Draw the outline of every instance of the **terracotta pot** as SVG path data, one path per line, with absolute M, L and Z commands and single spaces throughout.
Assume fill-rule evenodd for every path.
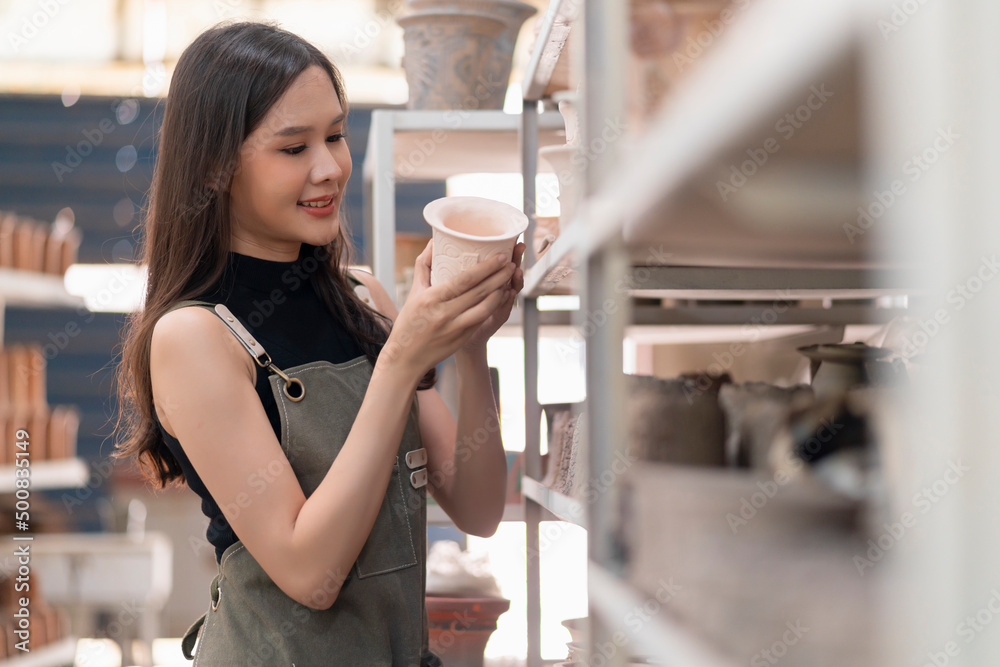
M 480 262 L 497 255 L 512 257 L 517 238 L 528 227 L 528 218 L 512 206 L 492 200 L 476 197 L 445 197 L 431 202 L 424 208 L 423 215 L 428 224 L 433 228 L 432 285 L 446 281 Z
M 510 608 L 510 600 L 495 597 L 463 598 L 437 597 L 427 596 L 426 600 L 430 650 L 440 657 L 447 667 L 482 667 L 485 647 L 497 625 L 497 619 Z
M 572 222 L 576 206 L 579 200 L 582 181 L 582 176 L 576 172 L 572 159 L 577 149 L 569 144 L 560 146 L 547 146 L 539 149 L 539 157 L 549 165 L 558 178 L 559 184 L 559 198 L 560 208 L 559 225 L 560 231 Z
M 492 70 L 496 45 L 506 28 L 503 22 L 489 15 L 472 11 L 456 11 L 423 12 L 400 18 L 397 23 L 404 28 L 404 49 L 403 64 L 409 89 L 408 108 L 427 110 L 468 109 L 502 109 L 508 81 L 500 81 Z
M 449 106 L 438 107 L 426 106 L 431 100 L 420 101 L 411 91 L 411 108 L 467 108 L 502 109 L 512 67 L 514 49 L 522 26 L 527 19 L 537 13 L 537 8 L 516 0 L 410 0 L 409 5 L 415 12 L 412 16 L 454 15 L 470 17 L 476 15 L 490 18 L 503 24 L 503 28 L 493 38 L 487 49 L 482 50 L 481 71 L 471 79 L 474 85 L 470 91 L 467 84 L 445 79 L 436 81 L 437 85 L 455 86 L 456 91 L 461 89 L 465 94 L 457 103 L 451 102 Z M 419 27 L 421 22 L 404 19 L 400 21 L 406 31 L 407 23 L 415 33 L 425 29 Z M 440 44 L 431 43 L 428 48 L 443 50 Z M 481 100 L 478 93 L 488 91 L 491 95 Z M 471 19 L 465 18 L 453 25 L 464 25 Z M 470 98 L 478 103 L 474 106 L 466 104 Z M 410 50 L 410 42 L 406 42 L 406 50 Z M 427 58 L 421 50 L 421 58 Z M 445 73 L 457 73 L 455 69 Z M 476 84 L 484 84 L 482 88 Z

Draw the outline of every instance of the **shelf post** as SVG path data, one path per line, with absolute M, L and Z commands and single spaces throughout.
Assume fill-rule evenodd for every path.
M 374 110 L 371 116 L 370 134 L 365 163 L 365 178 L 370 189 L 371 205 L 367 223 L 373 274 L 389 293 L 392 299 L 396 302 L 395 259 L 395 188 L 394 139 L 394 111 Z
M 524 378 L 525 386 L 525 475 L 534 479 L 542 479 L 540 447 L 540 424 L 541 410 L 537 393 L 539 321 L 537 298 L 523 297 Z M 542 508 L 536 503 L 525 497 L 524 504 L 526 537 L 527 635 L 527 667 L 541 667 L 541 631 L 539 528 Z M 523 210 L 530 223 L 524 237 L 526 248 L 523 265 L 532 266 L 535 260 L 532 240 L 535 227 L 535 177 L 537 172 L 538 124 L 537 102 L 524 100 L 521 117 L 520 136 L 523 183 Z
M 597 478 L 605 471 L 611 471 L 617 454 L 628 445 L 620 435 L 628 433 L 625 417 L 625 383 L 623 375 L 623 343 L 626 324 L 630 316 L 627 295 L 616 293 L 613 286 L 629 274 L 628 258 L 622 240 L 615 240 L 590 255 L 584 265 L 583 292 L 577 322 L 585 339 L 586 387 L 586 422 L 582 442 L 586 453 L 583 474 L 586 480 Z M 627 90 L 623 73 L 627 71 L 629 3 L 585 0 L 583 18 L 583 49 L 582 103 L 580 111 L 585 159 L 585 199 L 594 196 L 618 163 L 616 142 L 606 138 L 606 127 L 624 125 Z M 589 560 L 610 572 L 619 575 L 623 567 L 620 543 L 619 484 L 613 479 L 610 485 L 602 485 L 600 497 L 585 505 Z M 598 656 L 597 647 L 609 645 L 622 619 L 608 619 L 600 613 L 601 608 L 592 598 L 589 602 L 590 618 L 589 656 Z M 596 221 L 591 210 L 583 210 L 584 232 L 590 237 Z M 607 661 L 612 666 L 625 665 L 625 652 L 619 652 Z

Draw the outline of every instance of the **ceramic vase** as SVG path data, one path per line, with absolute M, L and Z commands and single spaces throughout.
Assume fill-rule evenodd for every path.
M 437 199 L 426 205 L 423 212 L 425 220 L 433 229 L 433 247 L 431 281 L 432 285 L 445 282 L 478 263 L 497 255 L 501 255 L 512 258 L 518 236 L 527 229 L 528 219 L 524 214 L 510 205 L 484 198 L 463 196 Z
M 428 620 L 429 648 L 449 667 L 482 667 L 485 647 L 492 633 L 496 630 L 498 618 L 509 609 L 510 601 L 504 598 L 492 597 L 479 597 L 459 598 L 426 596 L 426 605 Z
M 564 145 L 560 146 L 547 146 L 539 149 L 539 157 L 550 166 L 556 175 L 559 183 L 559 194 L 558 199 L 560 204 L 559 229 L 565 229 L 572 221 L 576 206 L 580 196 L 580 190 L 582 183 L 582 177 L 576 173 L 573 158 L 577 148 L 571 145 Z
M 414 12 L 398 21 L 404 30 L 404 66 L 410 91 L 408 107 L 412 109 L 502 109 L 512 66 L 514 47 L 523 22 L 537 11 L 529 5 L 513 0 L 411 0 L 409 6 Z

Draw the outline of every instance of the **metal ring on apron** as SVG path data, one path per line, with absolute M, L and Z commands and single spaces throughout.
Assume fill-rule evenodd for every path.
M 305 387 L 301 380 L 297 378 L 291 378 L 275 366 L 269 360 L 267 367 L 285 380 L 284 391 L 285 395 L 293 402 L 299 402 L 305 397 Z M 294 385 L 298 385 L 297 396 L 290 393 L 289 388 Z
M 221 586 L 217 586 L 217 596 L 212 605 L 212 610 L 214 611 L 218 609 L 219 604 L 221 600 Z

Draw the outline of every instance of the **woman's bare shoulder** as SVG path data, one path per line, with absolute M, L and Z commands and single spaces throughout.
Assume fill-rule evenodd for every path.
M 171 389 L 179 389 L 182 382 L 190 392 L 197 392 L 199 387 L 207 386 L 205 382 L 190 382 L 185 380 L 204 378 L 207 373 L 219 377 L 246 377 L 253 385 L 256 381 L 256 368 L 250 356 L 216 314 L 203 307 L 184 307 L 169 312 L 160 317 L 154 326 L 150 344 L 150 372 L 154 395 L 154 401 L 160 389 L 169 394 Z M 168 415 L 157 409 L 157 413 L 168 432 L 175 435 L 170 428 Z

